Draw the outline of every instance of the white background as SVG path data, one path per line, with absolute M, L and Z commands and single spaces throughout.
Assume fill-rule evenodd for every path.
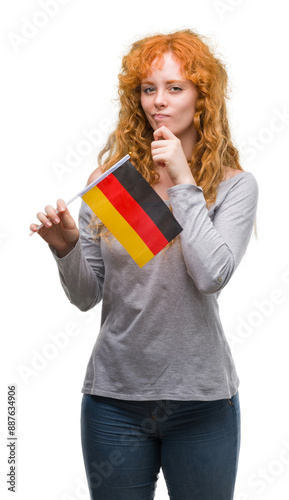
M 241 384 L 242 443 L 235 500 L 287 500 L 289 484 L 288 375 L 288 313 L 289 279 L 287 205 L 288 195 L 288 139 L 289 117 L 288 78 L 288 22 L 283 1 L 248 0 L 139 2 L 128 0 L 100 2 L 96 0 L 50 0 L 15 0 L 1 3 L 1 211 L 0 234 L 1 290 L 1 464 L 1 497 L 35 500 L 88 500 L 79 431 L 81 388 L 88 360 L 97 335 L 100 317 L 100 305 L 89 313 L 80 313 L 68 302 L 59 283 L 56 265 L 45 243 L 37 236 L 29 237 L 29 224 L 36 220 L 35 214 L 49 203 L 54 204 L 59 196 L 68 200 L 84 186 L 91 171 L 96 167 L 95 156 L 103 143 L 116 115 L 116 84 L 122 56 L 134 40 L 151 33 L 190 28 L 208 37 L 226 63 L 231 85 L 231 98 L 228 104 L 234 142 L 242 151 L 242 167 L 255 175 L 260 191 L 257 221 L 258 238 L 253 237 L 242 263 L 220 297 L 221 318 L 232 350 Z M 17 384 L 18 400 L 18 489 L 15 495 L 7 491 L 7 384 Z M 155 500 L 168 498 L 163 476 L 159 477 Z M 70 208 L 76 217 L 80 205 L 77 200 Z M 94 145 L 84 136 L 94 130 Z M 57 347 L 57 338 L 64 343 Z

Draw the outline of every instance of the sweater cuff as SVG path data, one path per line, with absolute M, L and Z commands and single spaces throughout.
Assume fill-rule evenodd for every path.
M 200 201 L 205 202 L 205 199 L 203 193 L 203 189 L 199 186 L 191 184 L 179 184 L 168 189 L 167 192 L 171 201 L 173 206 L 175 201 L 181 207 L 188 208 L 188 206 L 193 207 L 197 202 L 197 205 Z
M 59 257 L 56 250 L 53 246 L 49 245 L 49 247 L 51 251 L 54 258 L 59 266 L 61 267 L 68 264 L 68 265 L 73 261 L 75 261 L 76 256 L 80 255 L 82 251 L 81 243 L 80 242 L 80 237 L 77 241 L 77 242 L 70 252 L 66 255 L 63 257 Z
M 168 188 L 167 192 L 169 196 L 176 194 L 180 191 L 180 192 L 187 191 L 188 193 L 188 194 L 198 191 L 204 192 L 201 186 L 197 186 L 193 184 L 179 184 L 172 187 Z

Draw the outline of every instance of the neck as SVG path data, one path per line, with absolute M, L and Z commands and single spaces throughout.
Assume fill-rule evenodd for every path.
M 159 180 L 153 185 L 162 186 L 162 187 L 164 190 L 165 191 L 171 187 L 175 186 L 174 185 L 169 176 L 167 172 L 167 169 L 163 167 L 158 167 L 155 169 L 158 174 L 159 174 Z
M 185 154 L 187 161 L 189 161 L 192 159 L 193 149 L 195 145 L 197 142 L 197 132 L 194 127 L 194 129 L 188 133 L 187 132 L 185 136 L 179 138 L 181 142 L 183 150 Z

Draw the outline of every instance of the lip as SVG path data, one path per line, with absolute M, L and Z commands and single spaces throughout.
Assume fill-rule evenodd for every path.
M 162 114 L 158 113 L 153 115 L 154 120 L 158 121 L 166 118 L 169 118 L 170 115 Z

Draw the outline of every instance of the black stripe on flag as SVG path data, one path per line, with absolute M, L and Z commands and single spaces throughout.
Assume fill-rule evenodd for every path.
M 135 200 L 143 209 L 153 221 L 168 241 L 170 241 L 178 235 L 182 230 L 182 228 L 173 215 L 171 211 L 162 199 L 145 179 L 131 163 L 128 159 L 127 161 L 112 173 Z

